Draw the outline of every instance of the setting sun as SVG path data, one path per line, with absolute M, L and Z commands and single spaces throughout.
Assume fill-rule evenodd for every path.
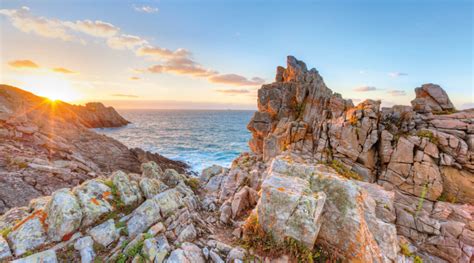
M 28 90 L 41 96 L 46 97 L 51 100 L 60 100 L 68 102 L 74 101 L 80 98 L 79 94 L 73 87 L 71 83 L 67 78 L 60 76 L 45 74 L 43 75 L 35 75 L 23 76 L 17 81 L 21 82 L 21 86 L 28 87 Z

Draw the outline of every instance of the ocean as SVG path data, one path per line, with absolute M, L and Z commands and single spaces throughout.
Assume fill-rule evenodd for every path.
M 194 172 L 201 172 L 203 168 L 216 164 L 226 167 L 230 166 L 231 162 L 242 152 L 248 151 L 248 142 L 251 136 L 246 127 L 254 111 L 229 110 L 117 110 L 121 115 L 132 123 L 124 127 L 114 128 L 94 129 L 99 133 L 104 134 L 121 142 L 130 148 L 138 147 L 151 152 L 158 153 L 170 159 L 183 161 L 189 164 Z

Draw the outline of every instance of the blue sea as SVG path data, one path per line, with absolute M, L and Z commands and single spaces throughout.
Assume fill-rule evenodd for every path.
M 254 111 L 214 110 L 118 110 L 121 115 L 132 123 L 124 127 L 118 128 L 94 129 L 99 133 L 104 134 L 118 140 L 130 148 L 138 147 L 151 152 L 158 153 L 168 158 L 183 161 L 189 164 L 193 171 L 199 172 L 203 169 L 213 164 L 228 167 L 231 163 L 241 152 L 248 151 L 248 141 L 251 135 L 246 127 Z

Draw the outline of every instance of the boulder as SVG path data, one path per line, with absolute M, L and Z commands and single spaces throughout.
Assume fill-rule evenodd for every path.
M 81 258 L 81 263 L 91 263 L 93 262 L 96 255 L 95 254 L 93 246 L 94 242 L 92 238 L 90 236 L 86 236 L 77 240 L 74 245 L 75 250 L 79 250 Z
M 446 92 L 438 85 L 429 83 L 431 84 L 424 84 L 420 87 L 415 89 L 416 97 L 411 103 L 414 110 L 421 113 L 429 112 L 433 112 L 450 111 L 454 110 L 454 106 L 450 100 Z
M 190 242 L 194 241 L 195 238 L 196 240 L 197 234 L 196 230 L 193 224 L 189 224 L 179 233 L 178 238 L 177 240 L 180 242 Z
M 443 194 L 448 200 L 463 203 L 474 205 L 474 174 L 466 170 L 460 170 L 453 167 L 449 167 L 441 167 L 441 173 L 443 181 Z
M 179 174 L 176 170 L 172 169 L 166 169 L 162 177 L 163 182 L 167 185 L 171 187 L 172 187 L 176 186 L 179 182 L 184 180 L 186 179 L 184 175 Z
M 112 198 L 111 191 L 112 191 L 108 186 L 101 182 L 97 180 L 90 180 L 77 187 L 73 191 L 79 200 L 82 209 L 83 215 L 82 226 L 88 226 L 92 224 L 98 220 L 101 216 L 114 210 L 108 201 L 109 198 Z
M 8 234 L 7 238 L 9 243 L 11 244 L 11 248 L 14 252 L 15 256 L 20 256 L 26 252 L 32 250 L 41 246 L 47 243 L 47 238 L 42 221 L 44 219 L 36 217 L 31 218 L 27 218 L 23 223 L 14 230 Z
M 183 206 L 183 201 L 181 197 L 181 194 L 175 189 L 170 189 L 158 194 L 153 197 L 153 199 L 149 199 L 154 201 L 161 210 L 162 216 L 167 217 L 174 213 L 179 208 Z
M 204 169 L 199 177 L 200 181 L 205 184 L 213 177 L 222 173 L 225 172 L 225 168 L 221 166 L 217 165 L 213 165 L 209 167 Z
M 10 249 L 10 248 L 7 242 L 3 237 L 4 236 L 0 236 L 0 261 L 5 258 L 7 258 L 12 256 Z
M 90 229 L 88 233 L 96 243 L 100 244 L 101 246 L 106 247 L 113 242 L 117 240 L 120 236 L 120 229 L 116 229 L 115 223 L 113 219 L 109 219 L 103 223 L 94 227 Z
M 164 183 L 157 179 L 143 178 L 142 178 L 139 183 L 140 188 L 142 192 L 146 199 L 150 199 L 154 197 L 157 194 L 167 189 L 168 188 Z
M 74 194 L 67 189 L 62 189 L 54 192 L 49 202 L 47 203 L 45 211 L 48 216 L 46 220 L 48 227 L 48 235 L 51 240 L 56 241 L 61 241 L 65 235 L 74 233 L 80 227 L 83 214 L 79 203 Z
M 147 262 L 152 262 L 154 261 L 156 256 L 158 253 L 158 245 L 156 239 L 152 238 L 151 238 L 144 240 L 142 250 L 141 252 Z
M 153 161 L 149 161 L 151 162 L 142 163 L 141 166 L 142 175 L 147 178 L 154 179 L 161 179 L 163 172 L 159 165 L 158 165 Z
M 123 171 L 117 171 L 112 174 L 112 181 L 116 188 L 122 202 L 126 205 L 132 205 L 141 203 L 143 199 L 140 192 L 139 188 L 136 182 L 129 180 L 129 178 Z
M 129 237 L 134 237 L 141 233 L 145 231 L 154 224 L 161 220 L 160 205 L 153 199 L 148 199 L 132 212 L 131 216 L 127 223 L 127 228 Z

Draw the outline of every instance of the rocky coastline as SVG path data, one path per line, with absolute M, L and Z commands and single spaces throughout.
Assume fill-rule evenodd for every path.
M 356 105 L 328 88 L 316 69 L 308 69 L 305 63 L 289 55 L 286 68 L 278 66 L 274 83 L 263 85 L 258 92 L 258 110 L 247 125 L 253 136 L 249 143 L 251 151 L 240 155 L 229 168 L 214 166 L 207 168 L 197 177 L 187 175 L 183 165 L 140 150 L 131 150 L 116 141 L 89 131 L 87 127 L 119 126 L 127 123 L 112 109 L 94 104 L 75 110 L 66 105 L 55 116 L 53 106 L 41 104 L 43 99 L 11 87 L 0 86 L 0 153 L 7 153 L 0 158 L 0 219 L 0 260 L 20 262 L 315 262 L 473 262 L 474 242 L 474 109 L 457 111 L 444 90 L 436 84 L 425 84 L 415 89 L 416 97 L 409 106 L 380 107 L 380 101 L 367 100 Z

